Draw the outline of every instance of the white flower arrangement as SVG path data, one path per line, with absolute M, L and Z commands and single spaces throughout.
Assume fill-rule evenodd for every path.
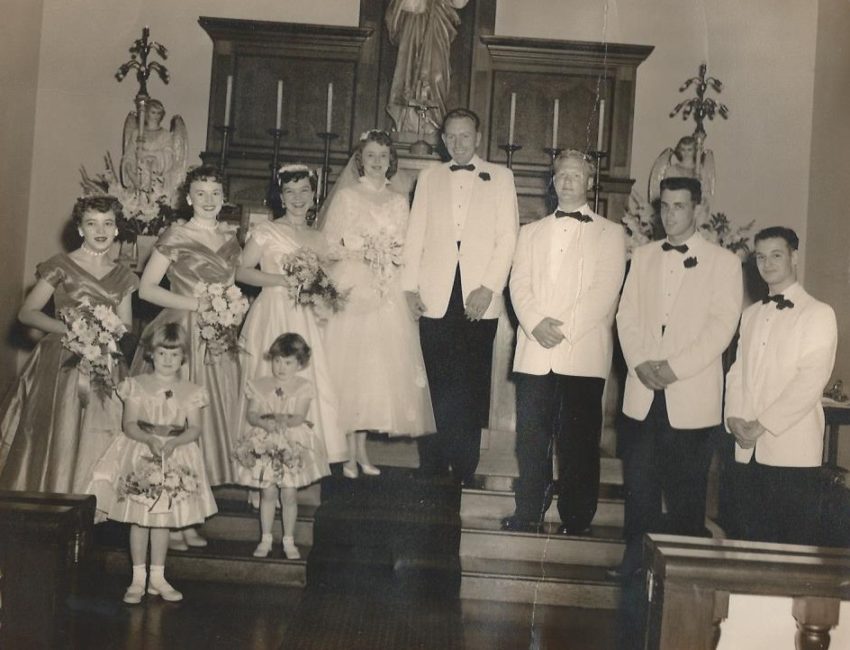
M 321 319 L 327 312 L 338 312 L 343 308 L 347 300 L 348 292 L 341 292 L 324 269 L 320 257 L 313 251 L 303 247 L 292 253 L 283 257 L 282 269 L 289 295 L 294 304 L 306 307 L 311 307 Z
M 60 309 L 58 316 L 67 325 L 67 330 L 62 339 L 62 345 L 74 355 L 69 361 L 69 365 L 76 366 L 79 372 L 88 376 L 97 393 L 103 398 L 109 395 L 115 387 L 112 375 L 113 359 L 121 356 L 118 345 L 119 340 L 126 332 L 126 326 L 111 308 L 103 304 L 93 305 L 88 298 L 83 298 L 77 306 Z
M 233 458 L 242 466 L 251 471 L 255 479 L 261 483 L 265 481 L 279 483 L 287 471 L 299 470 L 303 467 L 302 446 L 289 440 L 285 435 L 285 429 L 277 426 L 272 433 L 255 426 L 250 434 L 240 438 L 234 447 Z M 272 476 L 267 476 L 265 472 L 270 472 Z
M 215 356 L 230 352 L 239 350 L 238 339 L 239 328 L 248 310 L 249 304 L 247 299 L 236 285 L 226 286 L 220 283 L 200 283 L 195 287 L 194 295 L 199 298 L 202 307 L 198 314 L 197 326 L 201 337 L 206 344 L 208 352 Z
M 134 471 L 118 479 L 117 496 L 118 502 L 128 499 L 147 505 L 149 512 L 155 512 L 155 508 L 160 512 L 168 511 L 175 504 L 197 493 L 199 486 L 197 475 L 186 465 L 178 465 L 169 460 L 155 458 L 151 455 L 144 455 L 139 457 Z

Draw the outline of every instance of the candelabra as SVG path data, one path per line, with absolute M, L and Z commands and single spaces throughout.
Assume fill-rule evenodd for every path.
M 512 169 L 512 164 L 513 154 L 518 150 L 522 149 L 522 146 L 514 143 L 510 143 L 505 145 L 500 145 L 499 148 L 505 151 L 507 159 L 506 164 L 507 168 Z
M 222 134 L 222 141 L 219 160 L 219 168 L 224 178 L 224 192 L 226 197 L 228 193 L 228 183 L 227 176 L 225 173 L 227 166 L 229 151 L 230 141 L 232 134 L 235 130 L 235 127 L 228 125 L 216 126 L 214 129 Z
M 278 128 L 268 129 L 268 133 L 273 136 L 273 159 L 271 165 L 271 187 L 275 186 L 277 182 L 277 175 L 280 164 L 280 143 L 282 136 L 287 134 L 289 132 Z
M 595 163 L 595 168 L 593 188 L 594 200 L 594 212 L 599 213 L 599 196 L 601 191 L 600 178 L 600 169 L 602 161 L 608 156 L 608 153 L 603 151 L 590 151 L 586 154 L 593 158 Z
M 330 132 L 321 132 L 316 135 L 324 140 L 324 144 L 322 170 L 322 176 L 318 190 L 318 200 L 320 205 L 324 202 L 328 192 L 328 184 L 330 169 L 330 147 L 333 140 L 339 137 L 338 134 Z
M 549 155 L 550 159 L 550 164 L 554 167 L 554 162 L 557 157 L 563 150 L 562 148 L 551 147 L 547 147 L 542 150 Z

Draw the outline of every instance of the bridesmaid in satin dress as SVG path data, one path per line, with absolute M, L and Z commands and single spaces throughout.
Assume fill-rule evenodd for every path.
M 94 306 L 103 305 L 115 312 L 129 328 L 132 321 L 130 296 L 138 287 L 138 279 L 130 270 L 114 261 L 110 252 L 117 233 L 117 218 L 122 215 L 121 204 L 112 196 L 91 196 L 78 199 L 73 209 L 72 218 L 83 241 L 80 247 L 68 253 L 60 253 L 39 264 L 36 270 L 37 282 L 26 298 L 18 314 L 19 322 L 47 333 L 32 352 L 18 380 L 0 406 L 0 489 L 83 493 L 90 479 L 93 466 L 121 428 L 121 405 L 116 396 L 103 397 L 95 393 L 86 377 L 68 363 L 74 356 L 61 343 L 67 328 L 63 321 L 42 312 L 52 296 L 57 314 L 61 309 L 77 307 L 85 298 Z M 113 380 L 117 383 L 126 373 L 126 366 L 119 362 L 113 367 Z
M 209 406 L 202 410 L 202 429 L 200 442 L 208 478 L 211 486 L 234 482 L 234 470 L 231 457 L 232 441 L 237 435 L 237 411 L 241 378 L 238 355 L 230 352 L 213 354 L 200 336 L 197 320 L 202 301 L 193 294 L 198 283 L 221 283 L 226 286 L 233 285 L 241 253 L 236 236 L 216 220 L 224 202 L 223 177 L 217 168 L 204 165 L 188 171 L 186 180 L 187 200 L 193 211 L 193 217 L 184 224 L 173 224 L 159 237 L 141 278 L 139 294 L 142 299 L 164 308 L 147 327 L 144 335 L 167 322 L 178 322 L 189 334 L 189 354 L 183 366 L 182 379 L 205 387 L 209 395 Z M 185 550 L 186 546 L 206 546 L 206 541 L 193 528 L 182 530 L 182 540 L 172 535 L 171 549 Z M 151 370 L 139 349 L 131 367 L 132 376 Z M 160 287 L 164 275 L 168 277 L 170 289 Z

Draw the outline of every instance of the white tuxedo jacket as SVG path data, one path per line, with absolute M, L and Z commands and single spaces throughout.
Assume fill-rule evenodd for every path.
M 736 255 L 697 236 L 689 240 L 690 249 L 684 256 L 674 251 L 663 252 L 661 241 L 649 243 L 634 250 L 616 320 L 620 342 L 628 368 L 623 407 L 624 414 L 636 420 L 645 420 L 655 393 L 641 383 L 634 368 L 647 360 L 666 360 L 678 379 L 665 390 L 669 421 L 674 428 L 692 429 L 720 424 L 723 386 L 722 354 L 733 337 L 741 312 L 743 286 L 740 260 Z M 664 254 L 697 259 L 696 265 L 686 270 L 662 336 L 663 302 L 662 261 Z
M 812 467 L 821 465 L 823 451 L 824 415 L 821 403 L 822 392 L 832 373 L 837 345 L 837 330 L 835 314 L 830 306 L 815 299 L 798 284 L 793 284 L 783 295 L 794 303 L 794 307 L 776 312 L 766 341 L 757 341 L 756 325 L 767 309 L 776 310 L 775 304 L 757 302 L 746 309 L 742 318 L 737 358 L 727 377 L 726 398 L 726 416 L 758 421 L 768 430 L 757 439 L 755 449 L 744 449 L 735 444 L 736 460 L 748 463 L 754 451 L 759 464 L 793 467 Z M 758 348 L 763 342 L 765 351 L 758 355 Z
M 502 292 L 507 281 L 516 242 L 518 227 L 518 207 L 513 175 L 509 169 L 476 158 L 472 193 L 458 248 L 456 229 L 451 202 L 451 186 L 449 162 L 420 171 L 410 214 L 404 250 L 404 265 L 401 275 L 402 289 L 409 291 L 418 291 L 426 308 L 425 317 L 439 318 L 445 315 L 451 293 L 456 269 L 459 262 L 464 302 L 470 292 L 482 285 L 493 291 L 493 299 L 483 318 L 497 318 L 503 306 Z
M 510 279 L 511 300 L 520 324 L 517 334 L 517 347 L 513 367 L 515 371 L 538 375 L 546 374 L 550 371 L 564 375 L 608 378 L 613 346 L 613 322 L 625 267 L 624 231 L 621 226 L 593 213 L 585 207 L 581 211 L 592 218 L 591 222 L 579 224 L 578 239 L 574 248 L 565 252 L 564 256 L 577 256 L 579 260 L 577 291 L 571 295 L 561 289 L 568 266 L 551 259 L 551 235 L 555 216 L 551 215 L 521 227 Z M 531 333 L 544 317 L 556 318 L 564 323 L 561 329 L 566 338 L 554 348 L 545 349 Z M 554 283 L 550 271 L 553 262 L 560 267 Z

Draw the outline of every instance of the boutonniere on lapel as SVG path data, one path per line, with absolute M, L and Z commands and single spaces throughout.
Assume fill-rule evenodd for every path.
M 686 258 L 683 263 L 684 267 L 689 269 L 697 266 L 698 262 L 697 258 L 693 256 Z
M 482 172 L 484 171 L 480 172 L 479 172 L 478 176 L 482 181 L 486 182 L 491 180 L 491 175 L 487 172 Z
M 171 389 L 167 389 L 166 391 L 165 389 L 164 395 L 166 399 L 170 399 L 173 397 L 173 393 Z
M 277 387 L 276 387 L 274 392 L 277 397 L 283 397 L 284 393 L 283 389 L 279 386 Z

